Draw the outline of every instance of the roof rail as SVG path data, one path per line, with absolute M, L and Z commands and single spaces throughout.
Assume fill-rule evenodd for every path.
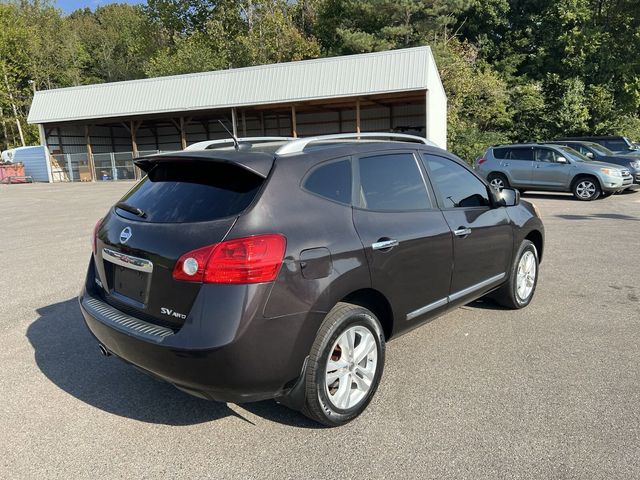
M 190 145 L 183 150 L 188 151 L 196 151 L 219 148 L 224 148 L 228 146 L 233 146 L 235 143 L 234 139 L 230 138 L 224 138 L 226 139 L 211 140 L 199 142 Z M 282 142 L 288 142 L 296 139 L 292 137 L 277 137 L 251 137 L 237 138 L 237 142 L 240 144 L 245 143 L 255 144 L 281 141 Z
M 437 146 L 437 145 L 423 137 L 405 134 L 393 133 L 377 133 L 370 132 L 366 133 L 352 133 L 325 135 L 319 136 L 293 139 L 279 148 L 275 153 L 279 155 L 297 153 L 301 153 L 308 144 L 312 143 L 330 140 L 348 140 L 371 139 L 379 138 L 380 139 L 388 139 L 413 143 L 419 143 L 431 146 Z

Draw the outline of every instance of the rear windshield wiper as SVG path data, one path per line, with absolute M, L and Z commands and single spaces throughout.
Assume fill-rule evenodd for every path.
M 115 207 L 123 210 L 133 214 L 142 218 L 146 218 L 146 213 L 141 209 L 137 207 L 128 204 L 124 202 L 118 202 L 115 206 Z

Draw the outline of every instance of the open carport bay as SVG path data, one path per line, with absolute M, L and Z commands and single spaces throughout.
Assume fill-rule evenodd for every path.
M 583 204 L 565 195 L 527 195 L 540 209 L 546 226 L 547 246 L 537 293 L 531 306 L 522 311 L 504 311 L 489 303 L 478 302 L 441 317 L 390 344 L 382 384 L 374 401 L 360 419 L 340 429 L 320 429 L 298 414 L 269 401 L 241 406 L 213 403 L 193 398 L 154 380 L 113 358 L 104 359 L 83 324 L 76 300 L 90 253 L 90 233 L 95 222 L 131 183 L 31 185 L 0 187 L 3 226 L 0 230 L 0 332 L 2 336 L 0 390 L 2 397 L 0 408 L 0 478 L 343 478 L 639 478 L 640 472 L 640 294 L 638 266 L 640 239 L 640 192 Z

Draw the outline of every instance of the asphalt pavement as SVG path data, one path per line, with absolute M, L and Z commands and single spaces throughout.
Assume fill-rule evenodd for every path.
M 97 345 L 84 327 L 76 299 L 90 256 L 90 234 L 95 223 L 132 183 L 0 185 L 0 368 L 0 479 L 45 478 L 319 478 L 336 479 L 449 478 L 472 479 L 640 479 L 640 192 L 584 203 L 565 195 L 525 195 L 541 210 L 548 237 L 538 288 L 531 306 L 521 311 L 506 311 L 488 302 L 477 302 L 443 316 L 388 344 L 386 369 L 376 397 L 362 417 L 340 429 L 319 428 L 304 417 L 270 401 L 239 406 L 199 400 L 148 377 L 116 359 L 100 357 Z

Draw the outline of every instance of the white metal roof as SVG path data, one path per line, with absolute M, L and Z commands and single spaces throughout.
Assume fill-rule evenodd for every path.
M 28 119 L 29 123 L 41 124 L 70 121 L 190 111 L 292 102 L 328 98 L 368 95 L 426 89 L 428 76 L 440 83 L 438 71 L 429 71 L 429 67 L 434 64 L 429 46 L 406 49 L 293 62 L 183 75 L 37 91 L 34 97 Z

